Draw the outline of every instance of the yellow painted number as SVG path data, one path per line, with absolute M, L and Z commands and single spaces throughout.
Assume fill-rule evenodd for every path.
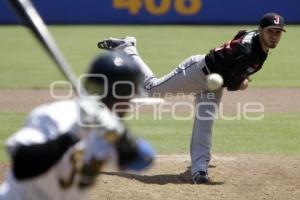
M 113 3 L 113 7 L 117 9 L 128 9 L 129 13 L 133 15 L 137 15 L 142 6 L 142 0 L 114 0 Z
M 150 14 L 155 15 L 163 15 L 168 13 L 171 9 L 172 3 L 174 2 L 175 11 L 179 14 L 184 15 L 192 15 L 197 14 L 200 10 L 202 6 L 202 0 L 113 0 L 113 7 L 116 9 L 127 9 L 131 15 L 137 15 L 142 7 L 145 6 L 145 8 Z
M 175 3 L 175 9 L 179 14 L 186 15 L 192 15 L 197 14 L 200 10 L 202 6 L 202 0 L 176 0 Z
M 160 4 L 158 5 L 155 4 L 155 0 L 145 0 L 145 6 L 148 12 L 149 12 L 154 15 L 161 15 L 165 14 L 170 10 L 171 4 L 171 0 L 160 0 Z

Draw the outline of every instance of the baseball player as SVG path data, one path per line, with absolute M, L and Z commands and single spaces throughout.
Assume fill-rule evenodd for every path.
M 211 159 L 211 147 L 212 127 L 214 119 L 213 115 L 221 100 L 223 88 L 227 88 L 228 91 L 244 90 L 248 87 L 249 81 L 249 77 L 261 69 L 268 55 L 269 50 L 275 48 L 279 42 L 282 34 L 285 30 L 283 17 L 275 13 L 266 13 L 261 19 L 260 24 L 257 30 L 242 30 L 237 33 L 232 40 L 217 48 L 212 49 L 208 54 L 191 56 L 178 65 L 179 66 L 168 74 L 160 78 L 156 78 L 154 74 L 139 56 L 136 47 L 136 40 L 132 37 L 127 37 L 123 39 L 112 38 L 100 41 L 98 45 L 99 48 L 108 50 L 121 49 L 132 56 L 142 69 L 145 76 L 144 86 L 150 95 L 157 94 L 163 95 L 167 93 L 190 93 L 195 94 L 196 112 L 192 133 L 191 144 L 190 148 L 191 154 L 191 170 L 192 178 L 194 183 L 205 183 L 209 181 L 208 172 L 208 164 Z M 221 75 L 224 81 L 222 87 L 214 91 L 209 91 L 205 77 L 211 73 L 217 73 Z
M 132 98 L 132 94 L 137 94 L 139 86 L 142 82 L 142 73 L 131 57 L 121 52 L 110 52 L 98 57 L 92 64 L 85 82 L 85 87 L 89 93 L 101 95 L 106 90 L 106 95 L 101 98 L 110 111 L 104 109 L 96 102 L 89 99 L 82 100 L 76 99 L 59 101 L 39 106 L 30 113 L 24 126 L 7 140 L 6 145 L 12 164 L 5 181 L 0 188 L 0 200 L 83 200 L 86 189 L 93 185 L 102 166 L 110 160 L 115 161 L 120 170 L 129 170 L 140 171 L 150 166 L 154 156 L 154 152 L 151 146 L 143 140 L 134 138 L 126 128 L 119 117 L 124 115 L 128 101 Z M 118 84 L 118 81 L 122 83 L 127 80 L 130 84 Z M 115 106 L 120 103 L 120 112 Z

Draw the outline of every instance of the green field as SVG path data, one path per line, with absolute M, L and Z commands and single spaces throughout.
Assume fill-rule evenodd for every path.
M 140 54 L 157 75 L 163 75 L 172 69 L 181 61 L 190 55 L 207 53 L 212 47 L 216 47 L 232 37 L 239 29 L 256 28 L 248 26 L 115 26 L 50 26 L 51 30 L 63 52 L 78 74 L 83 73 L 90 62 L 100 51 L 95 47 L 98 40 L 109 36 L 120 37 L 127 35 L 137 36 Z M 254 122 L 245 120 L 237 121 L 231 121 L 217 120 L 214 128 L 213 151 L 219 153 L 237 152 L 248 153 L 262 153 L 286 155 L 300 155 L 300 136 L 298 132 L 300 128 L 300 113 L 291 113 L 289 114 L 266 114 L 264 120 Z M 26 29 L 19 26 L 0 26 L 0 51 L 1 59 L 0 88 L 46 88 L 54 80 L 59 80 L 63 79 L 52 62 Z M 300 71 L 300 62 L 296 55 L 300 46 L 298 39 L 300 32 L 300 26 L 287 26 L 287 33 L 284 33 L 282 40 L 278 48 L 271 52 L 263 70 L 253 77 L 253 87 L 300 87 L 300 81 L 299 77 Z M 165 117 L 162 121 L 154 121 L 149 115 L 144 115 L 140 120 L 128 122 L 135 132 L 149 140 L 155 147 L 160 154 L 189 153 L 189 147 L 192 121 L 175 121 L 169 117 Z M 1 131 L 0 144 L 4 144 L 6 138 L 21 126 L 27 114 L 21 113 L 0 113 Z M 6 161 L 3 145 L 0 149 L 0 161 Z
M 266 115 L 264 119 L 257 121 L 241 120 L 237 121 L 217 120 L 214 127 L 213 140 L 213 151 L 219 153 L 232 153 L 236 152 L 243 153 L 262 153 L 288 155 L 299 155 L 300 153 L 299 143 L 300 139 L 299 131 L 300 125 L 298 122 L 300 118 L 300 114 L 277 115 L 273 114 L 271 115 Z M 151 141 L 155 146 L 159 153 L 167 154 L 178 153 L 189 153 L 189 148 L 191 133 L 192 121 L 175 121 L 170 116 L 166 116 L 161 120 L 154 121 L 152 116 L 144 116 L 137 121 L 131 121 L 130 123 L 134 131 Z
M 266 115 L 264 119 L 259 121 L 251 121 L 245 120 L 235 121 L 217 120 L 214 127 L 213 140 L 213 152 L 218 153 L 258 153 L 282 155 L 300 155 L 300 150 L 299 146 L 300 138 L 299 132 L 300 128 L 299 119 L 300 121 L 300 113 L 296 114 L 290 114 L 282 115 L 276 114 L 270 115 Z M 175 121 L 169 116 L 164 116 L 162 120 L 153 120 L 153 115 L 145 114 L 138 120 L 132 120 L 127 122 L 135 134 L 144 138 L 151 142 L 159 154 L 188 154 L 191 134 L 192 121 Z M 24 119 L 26 115 L 22 114 L 2 113 L 0 116 L 1 125 L 0 130 L 1 134 L 0 139 L 2 146 L 6 138 L 19 127 L 23 124 Z M 0 162 L 7 160 L 3 146 L 0 150 Z
M 77 74 L 84 73 L 86 68 L 91 61 L 100 51 L 96 48 L 96 44 L 99 39 L 106 38 L 111 36 L 118 37 L 122 37 L 128 35 L 136 36 L 138 40 L 138 46 L 141 55 L 157 75 L 162 75 L 168 72 L 172 69 L 185 58 L 191 55 L 198 54 L 205 54 L 212 48 L 220 45 L 224 42 L 232 38 L 239 29 L 253 29 L 256 27 L 250 26 L 51 26 L 50 31 L 52 32 L 65 55 L 74 68 Z M 43 51 L 25 28 L 18 26 L 0 26 L 0 47 L 1 63 L 0 88 L 7 88 L 48 87 L 52 81 L 62 79 L 52 62 Z M 300 80 L 299 78 L 300 70 L 299 66 L 300 62 L 297 58 L 297 53 L 300 48 L 300 43 L 296 42 L 300 33 L 300 26 L 287 26 L 287 33 L 284 33 L 279 47 L 270 53 L 269 58 L 266 62 L 262 71 L 253 77 L 254 81 L 252 85 L 262 87 L 300 87 Z

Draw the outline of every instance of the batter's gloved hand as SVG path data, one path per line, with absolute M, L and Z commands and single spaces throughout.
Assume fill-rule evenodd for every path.
M 113 113 L 102 103 L 92 99 L 87 99 L 85 100 L 81 100 L 78 102 L 79 110 L 80 114 L 79 123 L 75 125 L 77 129 L 78 137 L 81 138 L 87 137 L 88 133 L 95 132 L 101 137 L 105 139 L 110 143 L 114 143 L 118 138 L 122 136 L 125 131 L 125 126 L 121 120 Z
M 151 145 L 144 140 L 142 139 L 138 139 L 134 138 L 127 132 L 116 142 L 115 146 L 118 156 L 118 166 L 120 170 L 129 170 L 140 171 L 145 169 L 149 167 L 153 162 L 155 154 L 155 152 Z

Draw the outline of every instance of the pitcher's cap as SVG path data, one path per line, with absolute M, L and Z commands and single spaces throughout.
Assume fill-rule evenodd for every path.
M 276 28 L 281 30 L 285 32 L 287 31 L 284 28 L 285 23 L 283 17 L 276 13 L 267 13 L 263 15 L 260 21 L 260 27 L 263 28 Z

